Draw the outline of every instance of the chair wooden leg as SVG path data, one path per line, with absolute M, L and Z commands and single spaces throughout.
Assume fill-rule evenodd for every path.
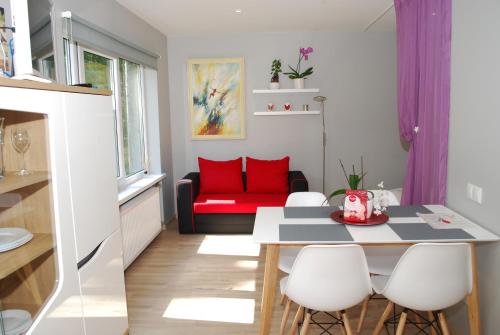
M 337 319 L 342 320 L 342 316 L 340 312 L 338 311 L 337 310 L 336 315 Z M 345 328 L 341 325 L 341 330 L 343 335 L 347 335 L 346 332 Z
M 361 311 L 360 316 L 358 322 L 357 329 L 357 333 L 360 333 L 364 323 L 364 319 L 365 320 L 368 307 L 369 299 L 370 301 L 370 296 L 367 296 L 363 302 Z
M 280 305 L 284 305 L 285 302 L 287 297 L 286 296 L 285 294 L 281 294 L 280 301 Z
M 440 311 L 438 314 L 439 323 L 442 331 L 443 335 L 450 335 L 449 329 L 447 323 L 444 313 L 445 312 Z
M 422 323 L 422 319 L 418 313 L 418 311 L 415 311 L 415 321 L 417 324 L 421 324 Z
M 284 335 L 285 334 L 285 330 L 289 315 L 292 302 L 292 300 L 290 299 L 288 299 L 286 304 L 283 316 L 281 323 L 280 330 L 280 335 Z
M 383 329 L 385 320 L 388 318 L 392 311 L 394 307 L 394 303 L 389 301 L 389 302 L 383 313 L 376 326 L 376 327 L 372 333 L 372 335 L 379 335 L 382 330 Z
M 430 328 L 431 330 L 431 335 L 437 335 L 436 329 L 434 327 L 434 323 L 435 319 L 434 315 L 432 311 L 427 311 L 429 320 L 432 324 Z
M 405 309 L 401 314 L 397 329 L 396 334 L 397 335 L 403 335 L 406 323 L 407 317 L 407 313 Z
M 344 328 L 347 335 L 353 335 L 353 334 L 349 320 L 346 312 L 344 311 L 341 312 L 343 322 L 344 324 Z
M 300 334 L 301 335 L 305 335 L 308 333 L 310 321 L 311 319 L 311 312 L 312 311 L 308 310 L 305 317 Z
M 290 330 L 289 335 L 295 335 L 296 333 L 298 324 L 302 316 L 303 310 L 304 312 L 304 307 L 300 305 L 296 313 Z

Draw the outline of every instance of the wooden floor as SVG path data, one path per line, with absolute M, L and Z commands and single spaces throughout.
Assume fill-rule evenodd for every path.
M 176 230 L 176 223 L 172 222 L 126 271 L 126 282 L 130 329 L 130 335 L 191 335 L 258 334 L 265 249 L 251 243 L 251 235 L 179 235 Z M 366 323 L 362 334 L 370 334 L 385 305 L 385 301 L 371 301 Z M 273 321 L 272 334 L 277 334 L 283 310 L 277 301 Z M 348 311 L 354 330 L 359 314 L 359 307 Z M 312 327 L 309 334 L 320 334 L 319 329 Z M 335 334 L 341 334 L 340 329 L 336 328 Z

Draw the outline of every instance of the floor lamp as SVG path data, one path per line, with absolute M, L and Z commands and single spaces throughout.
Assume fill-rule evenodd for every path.
M 324 108 L 324 104 L 327 99 L 326 97 L 322 96 L 317 96 L 313 98 L 313 100 L 321 104 L 322 124 L 322 145 L 323 149 L 322 162 L 322 191 L 324 195 L 325 193 L 325 168 L 326 160 L 325 162 L 326 154 L 326 138 L 325 119 Z

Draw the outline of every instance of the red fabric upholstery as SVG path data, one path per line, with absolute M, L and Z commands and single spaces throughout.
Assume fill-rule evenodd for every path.
M 276 194 L 280 193 L 283 194 L 289 192 L 288 176 L 289 166 L 289 157 L 287 156 L 280 160 L 260 160 L 249 157 L 246 158 L 247 191 L 250 193 L 269 193 Z
M 266 194 L 244 193 L 238 193 L 234 194 L 199 194 L 193 205 L 194 214 L 223 213 L 237 213 L 241 214 L 256 213 L 257 207 L 282 207 L 285 205 L 288 194 Z
M 198 158 L 200 173 L 200 193 L 215 193 L 219 194 L 224 193 L 240 193 L 244 192 L 242 174 L 242 158 L 226 161 L 216 161 L 208 160 L 200 157 Z

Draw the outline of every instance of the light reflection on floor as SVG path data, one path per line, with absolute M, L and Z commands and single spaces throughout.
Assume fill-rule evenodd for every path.
M 226 298 L 207 297 L 203 298 L 173 298 L 162 316 L 167 318 L 191 320 L 223 322 L 251 324 L 254 322 L 254 317 L 255 299 Z
M 256 288 L 256 281 L 254 280 L 245 280 L 247 281 L 242 281 L 233 286 L 232 287 L 231 289 L 235 291 L 255 292 Z
M 217 235 L 207 235 L 202 242 L 198 250 L 198 254 L 213 255 L 245 256 L 249 256 L 258 257 L 260 253 L 260 247 L 258 244 L 254 243 L 251 235 L 231 235 L 227 236 Z

